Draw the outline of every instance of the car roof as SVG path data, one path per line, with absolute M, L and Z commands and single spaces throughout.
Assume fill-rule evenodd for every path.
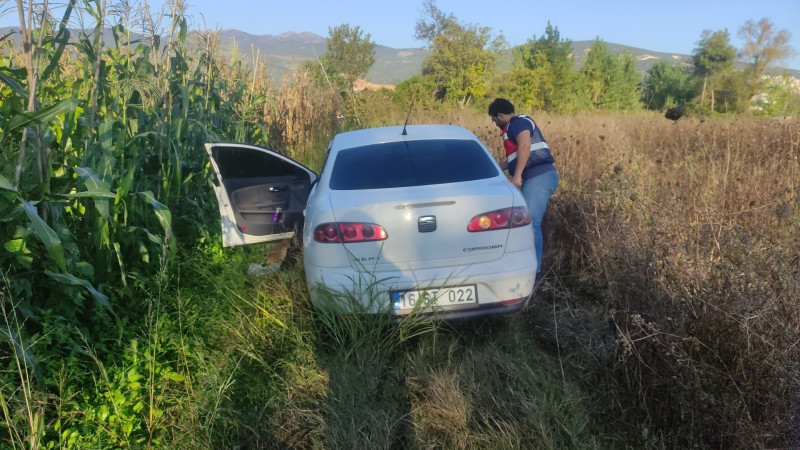
M 419 140 L 456 139 L 480 141 L 472 132 L 462 127 L 454 125 L 427 124 L 405 126 L 406 134 L 402 134 L 404 126 L 392 126 L 372 128 L 344 132 L 335 136 L 331 144 L 331 151 L 348 148 L 358 147 L 382 143 Z

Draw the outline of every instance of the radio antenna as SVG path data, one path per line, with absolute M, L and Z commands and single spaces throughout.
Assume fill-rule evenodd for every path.
M 413 105 L 414 101 L 414 97 L 413 96 L 408 110 L 406 119 L 403 128 L 402 135 L 407 135 L 406 127 L 408 123 L 410 115 Z

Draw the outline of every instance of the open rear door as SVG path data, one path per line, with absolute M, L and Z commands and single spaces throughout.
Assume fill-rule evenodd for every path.
M 312 184 L 317 176 L 314 172 L 293 160 L 276 152 L 260 147 L 244 144 L 222 143 L 206 143 L 205 147 L 215 173 L 214 186 L 221 215 L 223 246 L 233 246 L 291 238 L 297 232 L 301 231 L 304 219 L 304 211 Z

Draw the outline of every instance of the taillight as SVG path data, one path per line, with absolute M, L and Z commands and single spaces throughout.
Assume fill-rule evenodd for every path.
M 378 241 L 387 239 L 388 235 L 385 229 L 379 225 L 368 223 L 324 223 L 317 226 L 314 231 L 314 241 L 322 243 L 342 243 Z
M 526 207 L 518 207 L 508 208 L 487 212 L 473 217 L 468 224 L 468 231 L 474 232 L 513 228 L 524 226 L 531 223 L 531 218 Z

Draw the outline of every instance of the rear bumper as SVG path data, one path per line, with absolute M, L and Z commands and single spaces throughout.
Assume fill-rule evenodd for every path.
M 523 251 L 507 253 L 499 260 L 471 265 L 412 270 L 385 271 L 372 273 L 355 271 L 351 268 L 318 268 L 306 261 L 305 270 L 312 302 L 316 308 L 336 311 L 343 314 L 386 313 L 393 315 L 397 321 L 402 321 L 411 315 L 445 321 L 461 321 L 479 317 L 503 315 L 518 311 L 524 307 L 533 292 L 537 262 L 534 250 L 528 249 Z M 393 311 L 390 291 L 458 286 L 473 283 L 477 287 L 478 303 L 475 307 L 454 309 L 438 308 L 432 311 Z M 514 300 L 520 301 L 507 305 L 502 303 Z

